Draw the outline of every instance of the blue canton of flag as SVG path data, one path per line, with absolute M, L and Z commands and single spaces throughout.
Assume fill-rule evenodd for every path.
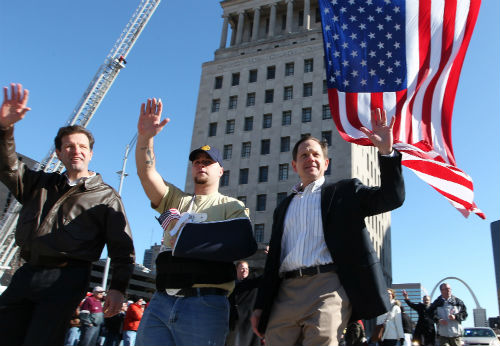
M 178 210 L 175 208 L 171 208 L 163 213 L 157 218 L 156 218 L 164 230 L 166 230 L 169 224 L 172 220 L 176 220 L 180 218 L 180 214 Z
M 322 22 L 324 38 L 326 67 L 328 88 L 335 88 L 340 91 L 347 92 L 375 92 L 398 91 L 407 88 L 405 48 L 405 5 L 404 0 L 319 0 L 323 5 Z

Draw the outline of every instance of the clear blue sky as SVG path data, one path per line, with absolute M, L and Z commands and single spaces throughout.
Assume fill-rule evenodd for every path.
M 498 315 L 490 231 L 490 222 L 500 219 L 500 148 L 499 144 L 500 48 L 500 10 L 498 0 L 484 0 L 465 61 L 455 103 L 453 126 L 453 140 L 457 165 L 474 179 L 477 205 L 488 215 L 486 222 L 473 215 L 467 220 L 436 192 L 405 168 L 407 196 L 404 206 L 393 213 L 392 231 L 393 282 L 421 282 L 429 292 L 439 280 L 449 276 L 459 277 L 470 285 L 490 317 Z M 187 160 L 196 106 L 202 63 L 213 59 L 213 54 L 219 43 L 222 21 L 219 1 L 197 0 L 163 1 L 129 55 L 127 66 L 120 74 L 88 127 L 97 138 L 91 168 L 101 173 L 106 181 L 118 189 L 119 181 L 116 172 L 121 169 L 125 147 L 134 135 L 139 106 L 147 97 L 161 97 L 171 122 L 155 141 L 159 172 L 167 179 L 183 189 L 187 167 Z M 16 127 L 17 151 L 37 160 L 43 159 L 49 150 L 58 127 L 63 126 L 140 1 L 62 1 L 17 0 L 0 2 L 0 24 L 2 28 L 0 39 L 0 85 L 18 81 L 31 91 L 29 106 L 33 109 Z M 161 239 L 161 231 L 135 173 L 135 161 L 132 152 L 127 165 L 128 176 L 123 187 L 122 196 L 133 231 L 138 262 L 142 263 L 144 250 Z M 464 300 L 470 311 L 466 325 L 473 325 L 472 310 L 475 306 L 470 294 L 459 282 L 449 281 L 455 294 Z

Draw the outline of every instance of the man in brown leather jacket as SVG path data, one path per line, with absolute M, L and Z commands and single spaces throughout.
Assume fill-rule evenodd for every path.
M 131 233 L 120 197 L 111 187 L 103 182 L 99 174 L 88 170 L 94 142 L 92 134 L 82 126 L 67 126 L 60 129 L 55 139 L 56 154 L 67 170 L 62 174 L 31 170 L 17 158 L 13 133 L 15 124 L 31 109 L 27 107 L 28 93 L 20 84 L 12 84 L 10 98 L 8 88 L 4 87 L 4 101 L 0 108 L 0 179 L 22 205 L 15 235 L 17 244 L 26 263 L 16 271 L 8 287 L 0 297 L 0 324 L 2 331 L 2 345 L 62 345 L 65 333 L 72 315 L 88 288 L 92 261 L 98 260 L 105 244 L 112 261 L 113 273 L 110 287 L 104 306 L 105 317 L 113 316 L 121 310 L 125 291 L 133 270 L 134 252 Z

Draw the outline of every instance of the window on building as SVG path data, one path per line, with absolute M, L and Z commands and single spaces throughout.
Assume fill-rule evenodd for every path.
M 232 80 L 231 85 L 234 86 L 235 86 L 239 85 L 240 77 L 240 73 L 233 73 L 232 76 Z
M 242 203 L 246 205 L 247 197 L 245 196 L 238 196 L 237 199 L 242 202 Z
M 242 143 L 241 157 L 243 158 L 247 158 L 250 157 L 251 151 L 251 142 L 246 142 Z
M 270 153 L 270 146 L 271 140 L 269 139 L 263 139 L 265 140 L 261 140 L 261 155 L 266 155 Z
M 288 170 L 289 166 L 286 162 L 285 164 L 280 164 L 279 167 L 279 175 L 278 179 L 281 181 L 284 181 L 288 179 Z
M 224 145 L 223 152 L 223 159 L 226 160 L 230 160 L 232 156 L 232 145 L 230 144 L 226 145 Z
M 247 100 L 246 105 L 247 107 L 252 106 L 256 105 L 255 104 L 255 98 L 256 94 L 254 93 L 248 93 L 247 96 Z
M 290 150 L 290 137 L 288 136 L 286 137 L 281 137 L 280 142 L 280 152 L 289 152 Z
M 302 111 L 302 121 L 303 123 L 307 122 L 311 122 L 312 115 L 312 111 L 311 108 L 307 107 L 309 108 L 303 108 Z
M 301 133 L 301 138 L 308 137 L 312 136 L 311 135 L 310 133 L 303 133 L 302 135 Z
M 313 72 L 313 59 L 305 59 L 304 62 L 304 73 Z
M 242 168 L 244 169 L 240 169 L 239 176 L 239 184 L 248 184 L 249 170 L 248 168 Z
M 223 80 L 223 76 L 219 76 L 215 77 L 215 80 L 214 89 L 220 89 L 222 88 Z
M 326 80 L 323 80 L 323 91 L 322 89 L 323 94 L 327 94 L 328 90 L 328 88 Z
M 283 111 L 282 114 L 282 126 L 290 125 L 291 123 L 291 111 Z
M 283 14 L 281 17 L 281 29 L 284 30 L 286 29 L 286 14 Z
M 220 186 L 222 187 L 230 185 L 229 184 L 230 172 L 231 171 L 227 170 L 225 171 L 224 171 L 222 176 L 221 177 L 220 182 Z
M 322 120 L 331 119 L 331 114 L 330 109 L 328 104 L 322 106 Z
M 311 83 L 304 83 L 303 86 L 303 97 L 307 97 L 312 96 L 313 86 L 313 84 Z
M 266 194 L 259 194 L 261 195 L 257 195 L 257 200 L 256 211 L 265 211 L 266 209 L 266 200 L 267 198 Z
M 293 99 L 293 86 L 288 86 L 284 87 L 284 92 L 283 96 L 284 100 L 289 100 Z
M 275 79 L 275 77 L 276 67 L 274 66 L 268 66 L 267 69 L 267 77 L 268 81 L 270 79 Z
M 217 123 L 215 122 L 216 123 L 211 123 L 209 124 L 209 128 L 208 135 L 209 137 L 216 136 L 217 132 Z
M 233 119 L 226 121 L 226 129 L 225 133 L 227 134 L 231 134 L 234 133 L 235 125 L 235 120 Z
M 237 107 L 237 102 L 238 98 L 235 94 L 234 96 L 230 96 L 229 99 L 229 104 L 228 108 L 231 109 L 236 109 Z
M 244 131 L 252 131 L 253 129 L 253 117 L 245 117 L 244 122 Z
M 316 7 L 315 14 L 315 22 L 317 23 L 321 22 L 320 8 L 318 7 Z
M 290 62 L 285 64 L 285 76 L 290 76 L 294 75 L 294 63 L 292 62 Z
M 212 102 L 211 108 L 211 112 L 218 112 L 220 108 L 220 99 L 213 99 Z
M 277 207 L 287 196 L 287 192 L 280 192 L 278 193 L 277 194 Z
M 255 241 L 259 243 L 265 242 L 264 241 L 264 224 L 255 224 L 254 229 L 254 233 Z
M 259 171 L 258 182 L 267 182 L 268 180 L 268 166 L 261 166 L 260 168 L 259 166 Z
M 257 81 L 257 69 L 254 69 L 249 71 L 249 83 L 253 83 Z
M 329 164 L 326 170 L 325 171 L 325 175 L 331 175 L 331 164 L 332 160 L 333 159 L 329 158 Z
M 269 89 L 265 91 L 265 103 L 273 103 L 274 99 L 274 89 Z
M 304 25 L 304 12 L 305 11 L 301 10 L 299 12 L 298 22 L 298 26 L 301 27 Z
M 322 131 L 321 137 L 322 135 L 322 140 L 327 142 L 328 146 L 331 146 L 332 142 L 332 131 Z
M 263 117 L 263 128 L 271 128 L 272 124 L 272 114 L 264 114 Z

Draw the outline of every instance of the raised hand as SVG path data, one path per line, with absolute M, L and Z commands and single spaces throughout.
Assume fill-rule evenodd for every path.
M 361 127 L 360 129 L 370 140 L 379 150 L 380 154 L 385 155 L 389 155 L 392 151 L 393 139 L 393 128 L 395 121 L 395 117 L 391 118 L 391 123 L 387 126 L 387 120 L 386 111 L 382 109 L 377 108 L 371 111 L 371 118 L 372 130 L 370 130 L 365 127 Z
M 162 109 L 163 107 L 161 100 L 157 101 L 154 97 L 153 99 L 148 99 L 147 102 L 141 105 L 140 115 L 138 123 L 138 131 L 139 135 L 144 137 L 151 138 L 157 135 L 170 120 L 169 118 L 161 120 Z
M 25 89 L 24 92 L 21 84 L 17 84 L 11 83 L 11 95 L 9 99 L 8 87 L 3 87 L 4 93 L 4 100 L 0 108 L 0 127 L 5 129 L 13 126 L 17 122 L 22 119 L 23 119 L 27 111 L 32 110 L 26 106 L 28 99 L 29 91 Z

